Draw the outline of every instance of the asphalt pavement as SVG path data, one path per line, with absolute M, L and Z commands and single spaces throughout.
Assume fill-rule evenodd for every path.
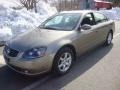
M 78 59 L 69 73 L 65 75 L 60 77 L 54 76 L 54 75 L 50 73 L 44 74 L 37 76 L 31 77 L 22 75 L 13 71 L 7 67 L 2 56 L 2 53 L 3 47 L 0 48 L 0 90 L 120 90 L 120 23 L 118 20 L 116 23 L 116 30 L 114 35 L 113 44 L 107 47 L 102 46 L 98 47 L 95 49 L 78 58 Z

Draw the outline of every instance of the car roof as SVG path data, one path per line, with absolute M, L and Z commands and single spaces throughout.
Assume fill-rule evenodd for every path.
M 59 13 L 77 13 L 84 14 L 93 12 L 93 10 L 75 10 L 71 11 L 63 11 Z

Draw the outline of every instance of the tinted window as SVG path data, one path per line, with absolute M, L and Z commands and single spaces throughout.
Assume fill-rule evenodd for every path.
M 94 15 L 96 23 L 99 23 L 107 21 L 106 15 L 105 17 L 103 14 L 99 13 L 94 13 Z

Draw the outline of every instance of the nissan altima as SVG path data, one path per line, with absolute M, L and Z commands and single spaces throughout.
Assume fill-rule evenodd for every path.
M 3 52 L 4 58 L 6 63 L 9 67 L 17 72 L 27 75 L 35 75 L 51 71 L 58 75 L 62 75 L 68 72 L 71 68 L 73 64 L 73 63 L 76 59 L 76 57 L 97 46 L 103 43 L 106 47 L 112 43 L 113 35 L 115 30 L 115 26 L 113 21 L 109 20 L 106 16 L 96 11 L 82 10 L 79 11 L 64 11 L 52 16 L 45 21 L 38 27 L 33 30 L 30 30 L 14 38 L 7 42 L 4 48 Z

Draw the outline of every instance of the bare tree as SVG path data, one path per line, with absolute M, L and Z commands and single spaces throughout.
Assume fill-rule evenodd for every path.
M 113 6 L 119 6 L 120 8 L 120 0 L 107 0 L 113 3 Z
M 56 1 L 58 11 L 69 10 L 75 10 L 80 9 L 80 0 L 57 0 L 57 3 Z
M 37 11 L 37 9 L 36 4 L 40 1 L 38 0 L 20 0 L 20 3 L 26 8 L 28 9 L 26 10 L 34 9 L 36 13 Z

